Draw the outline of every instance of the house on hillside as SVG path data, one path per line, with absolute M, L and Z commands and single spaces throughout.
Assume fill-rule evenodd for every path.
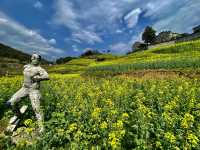
M 164 32 L 160 32 L 156 37 L 156 41 L 155 42 L 156 44 L 161 43 L 167 42 L 175 40 L 180 37 L 180 34 L 179 33 L 175 33 L 170 31 L 162 31 Z
M 138 41 L 134 43 L 132 47 L 132 51 L 146 50 L 148 49 L 148 44 L 146 43 L 140 42 Z
M 191 34 L 186 35 L 188 36 L 183 36 L 175 41 L 178 42 L 184 42 L 189 41 L 196 40 L 200 39 L 200 25 L 193 28 L 193 33 Z
M 200 25 L 193 28 L 193 33 L 200 33 Z

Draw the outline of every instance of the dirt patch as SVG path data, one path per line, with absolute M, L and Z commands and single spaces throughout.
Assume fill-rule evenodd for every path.
M 181 77 L 189 78 L 193 79 L 191 78 L 200 78 L 200 72 L 196 71 L 185 71 L 169 70 L 140 70 L 142 71 L 137 71 L 126 73 L 118 76 L 125 77 L 130 77 L 146 79 L 169 79 Z

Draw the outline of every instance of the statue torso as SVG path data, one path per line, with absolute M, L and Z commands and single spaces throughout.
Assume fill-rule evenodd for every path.
M 39 89 L 40 83 L 38 82 L 34 82 L 33 79 L 34 76 L 39 75 L 39 72 L 40 66 L 34 66 L 30 64 L 29 65 L 25 65 L 24 68 L 23 75 L 24 73 L 24 82 L 23 86 L 27 88 Z

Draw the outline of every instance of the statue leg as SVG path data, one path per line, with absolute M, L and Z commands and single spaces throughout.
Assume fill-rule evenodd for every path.
M 9 105 L 10 105 L 11 108 L 15 114 L 15 115 L 19 117 L 20 116 L 20 112 L 17 104 L 22 98 L 28 96 L 29 90 L 26 88 L 23 87 L 15 93 L 7 103 Z
M 40 132 L 43 132 L 44 129 L 43 124 L 43 117 L 44 119 L 43 114 L 43 112 L 40 106 L 40 103 L 41 95 L 39 90 L 31 90 L 29 96 L 30 97 L 33 110 L 35 112 L 37 120 L 38 120 L 38 124 L 40 129 Z

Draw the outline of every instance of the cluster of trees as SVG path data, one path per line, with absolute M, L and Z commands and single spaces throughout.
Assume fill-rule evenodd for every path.
M 149 26 L 147 26 L 144 31 L 142 35 L 142 39 L 145 43 L 149 44 L 153 44 L 156 40 L 156 30 Z
M 87 49 L 89 50 L 87 50 L 80 55 L 81 58 L 85 57 L 92 58 L 96 58 L 96 55 L 101 55 L 102 53 L 97 50 Z M 72 59 L 76 59 L 78 57 L 73 57 L 67 56 L 69 57 L 63 57 L 65 58 L 62 57 L 56 60 L 56 64 L 63 64 L 68 62 L 72 60 Z M 100 59 L 99 61 L 101 61 Z
M 97 50 L 87 49 L 89 50 L 86 50 L 82 55 L 81 53 L 81 57 L 84 57 L 97 55 L 101 55 L 102 53 Z
M 56 60 L 56 64 L 61 64 L 66 63 L 72 60 L 72 59 L 76 59 L 76 57 L 72 57 L 68 56 L 70 57 L 63 57 L 65 58 L 62 57 Z
M 155 44 L 159 43 L 166 42 L 173 40 L 174 40 L 185 37 L 189 36 L 191 34 L 186 33 L 178 34 L 180 33 L 175 33 L 171 31 L 166 31 L 160 32 L 157 36 L 156 34 L 156 30 L 149 26 L 147 26 L 144 31 L 142 35 L 142 40 L 149 45 L 150 44 Z M 197 27 L 192 30 L 197 29 L 198 29 L 198 27 Z M 200 30 L 200 25 L 199 27 L 199 32 Z

